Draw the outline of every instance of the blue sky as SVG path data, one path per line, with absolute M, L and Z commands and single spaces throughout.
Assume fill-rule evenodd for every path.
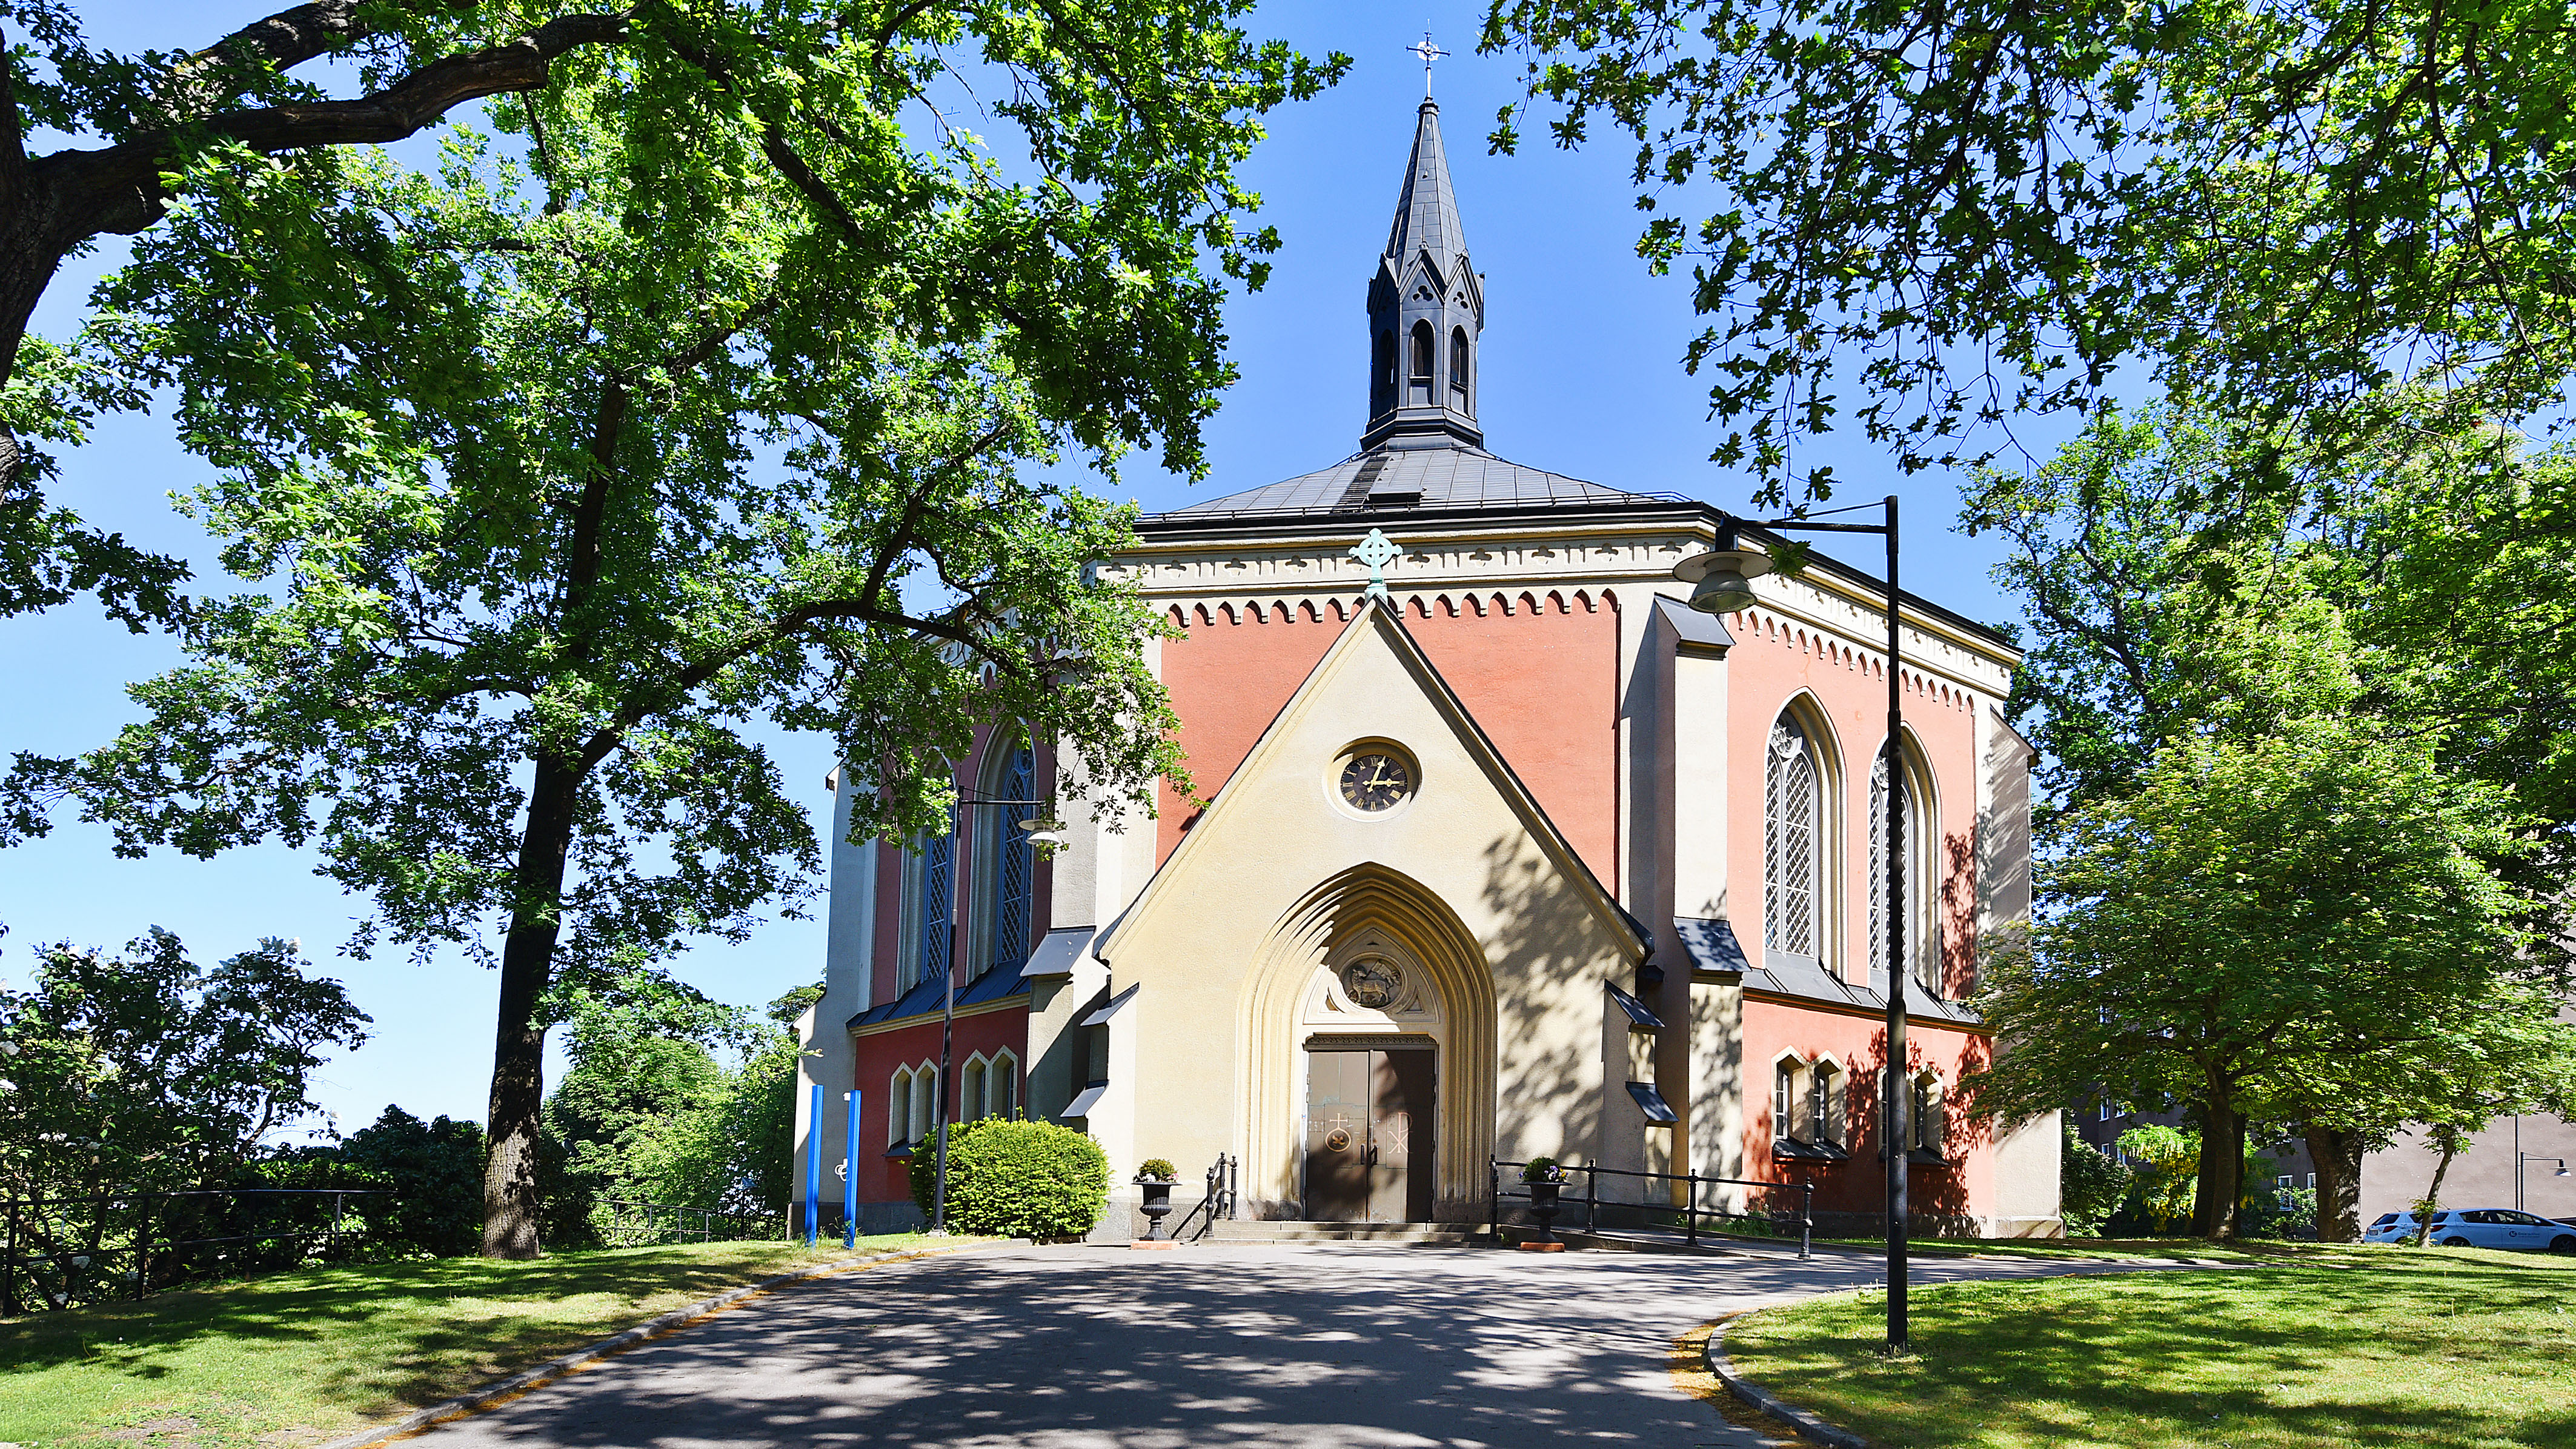
M 1326 466 L 1354 449 L 1365 407 L 1365 291 L 1401 182 L 1424 72 L 1405 50 L 1428 27 L 1455 55 L 1437 68 L 1444 129 L 1470 247 L 1488 288 L 1482 415 L 1489 448 L 1516 461 L 1624 489 L 1677 491 L 1743 509 L 1750 483 L 1705 461 L 1716 440 L 1701 387 L 1679 364 L 1696 324 L 1683 278 L 1652 279 L 1632 253 L 1639 220 L 1625 182 L 1627 149 L 1615 142 L 1570 155 L 1527 143 L 1516 158 L 1485 154 L 1495 108 L 1515 96 L 1516 62 L 1470 54 L 1482 6 L 1444 3 L 1405 8 L 1312 3 L 1268 5 L 1252 24 L 1314 53 L 1340 48 L 1358 61 L 1344 85 L 1278 115 L 1246 174 L 1287 243 L 1265 292 L 1233 298 L 1225 322 L 1242 376 L 1208 430 L 1212 476 L 1200 484 L 1133 469 L 1123 488 L 1152 511 Z M 272 845 L 200 862 L 164 852 L 133 862 L 112 857 L 103 832 L 65 820 L 49 838 L 0 855 L 0 979 L 22 984 L 37 942 L 121 943 L 157 923 L 180 933 L 203 960 L 230 954 L 263 935 L 300 936 L 319 970 L 342 977 L 377 1024 L 370 1044 L 327 1068 L 318 1096 L 349 1128 L 393 1102 L 419 1115 L 483 1116 L 496 978 L 447 954 L 417 967 L 398 951 L 361 963 L 335 955 L 359 906 L 312 872 L 313 858 Z M 133 714 L 124 686 L 177 662 L 166 641 L 129 635 L 79 603 L 48 616 L 0 621 L 0 748 L 64 753 L 100 743 Z M 1903 479 L 1862 439 L 1836 436 L 1806 448 L 1840 475 L 1837 503 L 1900 493 L 1909 525 L 1905 565 L 1909 587 L 1981 620 L 2017 616 L 1987 577 L 1995 546 L 1953 532 L 1959 479 L 1934 471 Z M 66 459 L 62 501 L 143 543 L 195 557 L 208 577 L 212 551 L 166 500 L 204 475 L 200 464 L 172 445 L 164 416 L 112 418 L 90 446 Z M 678 973 L 722 999 L 756 1005 L 820 975 L 821 923 L 773 920 L 744 944 L 707 946 L 681 959 Z M 195 48 L 276 7 L 232 0 L 121 0 L 87 5 L 98 40 L 123 47 Z M 39 331 L 68 334 L 90 283 L 121 254 L 110 245 L 59 276 L 38 317 Z M 831 751 L 825 739 L 772 737 L 784 770 L 821 818 Z

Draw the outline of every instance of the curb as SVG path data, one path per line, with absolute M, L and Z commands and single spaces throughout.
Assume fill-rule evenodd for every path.
M 1741 1313 L 1719 1320 L 1711 1330 L 1705 1344 L 1705 1356 L 1709 1369 L 1736 1399 L 1759 1412 L 1782 1422 L 1802 1437 L 1838 1449 L 1870 1449 L 1867 1440 L 1829 1424 L 1812 1413 L 1791 1406 L 1737 1374 L 1722 1348 L 1726 1325 Z
M 880 1252 L 803 1268 L 730 1290 L 665 1313 L 632 1328 L 588 1344 L 537 1365 L 411 1413 L 391 1423 L 374 1426 L 316 1445 L 311 1449 L 365 1449 L 491 1408 L 603 1359 L 673 1331 L 694 1320 L 782 1286 L 836 1273 L 901 1261 L 962 1254 L 1024 1244 L 1022 1239 L 996 1244 Z

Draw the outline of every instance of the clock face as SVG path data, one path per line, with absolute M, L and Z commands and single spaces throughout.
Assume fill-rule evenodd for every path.
M 1339 783 L 1343 798 L 1356 809 L 1369 812 L 1385 811 L 1398 803 L 1411 791 L 1413 782 L 1409 767 L 1404 760 L 1384 752 L 1365 752 L 1351 756 L 1340 773 Z

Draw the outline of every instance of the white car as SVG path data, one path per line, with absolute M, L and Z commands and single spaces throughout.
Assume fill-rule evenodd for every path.
M 2576 1253 L 2576 1227 L 2511 1208 L 2440 1210 L 2432 1219 L 2430 1241 L 2443 1246 Z M 2364 1234 L 2365 1241 L 2379 1243 L 2411 1241 L 2417 1224 L 2412 1213 L 2394 1212 L 2381 1215 Z

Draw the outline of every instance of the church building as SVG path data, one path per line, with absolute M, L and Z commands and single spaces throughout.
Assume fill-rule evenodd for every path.
M 954 832 L 899 847 L 834 839 L 825 995 L 802 1023 L 805 1082 L 827 1088 L 819 1123 L 799 1090 L 799 1163 L 819 1128 L 827 1211 L 837 1214 L 845 1090 L 862 1092 L 855 1179 L 867 1229 L 911 1223 L 906 1171 L 938 1119 L 944 983 L 954 982 L 946 1117 L 1022 1114 L 1089 1132 L 1111 1161 L 1110 1234 L 1124 1234 L 1141 1159 L 1178 1163 L 1184 1203 L 1220 1157 L 1237 1161 L 1240 1217 L 1314 1221 L 1483 1223 L 1497 1164 L 1543 1155 L 1599 1169 L 1603 1198 L 1674 1202 L 1678 1174 L 1813 1187 L 1819 1230 L 1876 1230 L 1888 1148 L 1877 1125 L 1888 970 L 1908 972 L 1909 1178 L 1920 1234 L 2058 1234 L 2058 1120 L 2011 1128 L 1954 1104 L 1957 1084 L 1997 1049 L 1970 1007 L 1983 934 L 2027 911 L 2029 749 L 2000 712 L 2018 654 L 1998 633 L 1912 594 L 1902 608 L 1904 731 L 1889 778 L 1883 582 L 1815 551 L 1800 574 L 1756 578 L 1754 605 L 1719 617 L 1691 611 L 1675 564 L 1711 548 L 1722 515 L 1678 493 L 1624 491 L 1504 460 L 1486 449 L 1478 412 L 1486 279 L 1474 270 L 1433 104 L 1427 100 L 1365 308 L 1372 342 L 1359 450 L 1326 468 L 1144 519 L 1135 551 L 1108 561 L 1186 633 L 1146 647 L 1175 708 L 1202 806 L 1164 790 L 1159 817 L 1102 818 L 1077 799 L 1053 807 L 1067 841 L 1043 859 L 1024 828 L 1046 805 L 962 809 Z M 993 730 L 956 779 L 966 798 L 1034 802 L 1058 776 L 1050 742 Z M 1892 794 L 1908 827 L 1905 960 L 1888 961 L 1879 846 Z M 1700 1206 L 1794 1207 L 1795 1191 L 1701 1186 Z

